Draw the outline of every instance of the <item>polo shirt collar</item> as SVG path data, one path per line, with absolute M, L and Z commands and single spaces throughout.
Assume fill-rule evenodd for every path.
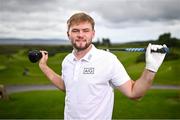
M 92 43 L 92 48 L 90 49 L 88 53 L 86 53 L 86 55 L 82 58 L 79 60 L 83 60 L 89 62 L 91 61 L 93 56 L 95 53 L 96 48 Z M 76 58 L 74 54 L 74 49 L 72 52 L 73 57 L 72 55 L 72 60 L 75 61 L 76 61 Z

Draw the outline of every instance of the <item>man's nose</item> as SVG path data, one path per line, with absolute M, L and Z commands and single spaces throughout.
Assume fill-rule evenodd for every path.
M 83 31 L 79 31 L 78 33 L 78 37 L 83 37 L 84 36 L 84 32 Z

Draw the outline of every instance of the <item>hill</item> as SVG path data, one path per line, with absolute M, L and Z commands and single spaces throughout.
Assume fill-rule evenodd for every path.
M 0 45 L 70 45 L 70 41 L 69 40 L 61 39 L 42 39 L 36 38 L 30 39 L 14 38 L 0 38 Z

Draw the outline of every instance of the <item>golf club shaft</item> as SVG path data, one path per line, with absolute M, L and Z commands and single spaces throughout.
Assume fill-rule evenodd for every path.
M 145 52 L 146 50 L 146 48 L 108 48 L 110 49 L 105 49 L 106 51 L 110 51 L 115 52 L 120 51 L 133 52 Z M 155 50 L 157 51 L 151 50 L 151 52 L 164 53 L 168 53 L 169 52 L 169 48 L 165 47 L 164 47 L 160 49 Z

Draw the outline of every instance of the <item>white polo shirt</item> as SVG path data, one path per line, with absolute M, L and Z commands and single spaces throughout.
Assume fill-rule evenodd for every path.
M 114 97 L 113 86 L 119 86 L 126 82 L 126 81 L 130 80 L 130 78 L 123 66 L 119 61 L 116 56 L 109 52 L 102 50 L 96 49 L 93 44 L 91 49 L 82 59 L 78 60 L 74 56 L 73 52 L 66 56 L 62 64 L 62 77 L 64 81 L 66 89 L 65 105 L 64 114 L 64 119 L 68 120 L 71 119 L 86 119 L 84 120 L 91 119 L 91 120 L 98 119 L 103 120 L 112 118 L 112 114 L 114 101 Z

